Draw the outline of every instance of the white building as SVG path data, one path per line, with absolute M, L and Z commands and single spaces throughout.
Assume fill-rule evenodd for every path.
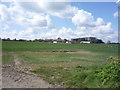
M 57 41 L 53 41 L 53 43 L 57 43 Z
M 91 42 L 89 41 L 82 41 L 79 43 L 84 43 L 89 44 Z

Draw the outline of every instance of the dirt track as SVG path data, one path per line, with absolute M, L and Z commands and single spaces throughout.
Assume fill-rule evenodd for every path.
M 56 87 L 48 83 L 36 75 L 31 74 L 23 71 L 24 70 L 19 69 L 18 67 L 22 65 L 22 64 L 18 58 L 17 55 L 14 55 L 14 65 L 4 66 L 3 64 L 2 73 L 2 88 L 54 88 Z
M 3 88 L 52 88 L 53 86 L 41 79 L 41 78 L 34 75 L 30 75 L 25 73 L 21 71 L 19 71 L 15 69 L 11 68 L 6 68 L 8 69 L 3 69 L 2 77 L 3 75 L 2 80 L 2 84 Z
M 36 75 L 31 74 L 30 72 L 25 72 L 23 69 L 25 68 L 23 67 L 25 63 L 20 60 L 19 59 L 16 53 L 25 53 L 27 52 L 2 52 L 5 53 L 12 53 L 14 55 L 14 59 L 12 64 L 7 65 L 3 65 L 2 72 L 2 87 L 5 88 L 55 88 L 59 87 L 56 85 L 57 86 L 54 86 L 48 83 L 41 78 Z M 71 51 L 67 50 L 63 51 L 65 50 L 61 51 L 63 50 L 60 50 L 56 51 L 28 51 L 27 53 L 44 53 L 48 52 L 63 53 L 78 53 L 82 54 L 95 55 L 95 53 L 92 53 L 88 51 Z M 29 67 L 24 67 L 27 68 Z M 61 87 L 60 85 L 59 88 L 60 87 Z

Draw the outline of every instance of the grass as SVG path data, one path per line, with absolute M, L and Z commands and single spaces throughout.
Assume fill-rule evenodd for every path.
M 106 87 L 104 86 L 99 86 L 101 82 L 100 83 L 99 79 L 95 79 L 94 73 L 93 72 L 99 68 L 102 67 L 101 64 L 107 64 L 105 63 L 111 62 L 106 58 L 110 56 L 106 56 L 105 58 L 104 54 L 102 54 L 94 56 L 82 54 L 78 54 L 74 53 L 75 54 L 69 53 L 23 53 L 19 54 L 21 59 L 27 62 L 31 63 L 31 67 L 35 68 L 37 69 L 30 71 L 39 75 L 43 78 L 50 83 L 55 84 L 65 85 L 64 86 L 64 87 L 69 88 L 95 88 Z
M 0 39 L 0 53 L 2 50 L 2 41 Z
M 108 58 L 106 57 L 110 57 L 108 56 L 105 57 L 104 55 L 91 56 L 91 55 L 80 54 L 78 53 L 79 54 L 73 53 L 52 53 L 48 52 L 50 53 L 23 53 L 19 54 L 22 59 L 27 62 L 30 62 L 32 64 L 43 64 L 41 65 L 46 64 L 53 64 L 51 65 L 56 64 L 71 64 L 69 63 L 79 64 L 82 62 L 93 63 L 98 64 L 106 62 L 103 60 Z M 80 64 L 82 65 L 83 65 L 85 64 Z
M 0 64 L 2 64 L 2 41 L 0 39 Z
M 106 53 L 115 54 L 117 53 L 118 45 L 101 44 L 55 44 L 51 43 L 35 42 L 25 42 L 9 41 L 3 41 L 2 44 L 3 48 L 2 46 L 3 51 L 14 51 L 12 52 L 17 51 L 32 51 L 47 50 L 82 50 L 95 52 Z
M 13 60 L 13 55 L 11 54 L 3 54 L 2 57 L 2 63 L 5 64 L 11 64 Z
M 119 57 L 118 56 L 118 45 L 104 44 L 57 44 L 49 43 L 33 42 L 29 42 L 7 41 L 3 41 L 2 45 L 3 47 L 2 48 L 3 52 L 18 52 L 20 53 L 16 53 L 20 59 L 27 63 L 29 63 L 29 67 L 31 67 L 35 69 L 30 71 L 39 75 L 44 79 L 50 83 L 55 84 L 59 84 L 65 86 L 63 87 L 72 88 L 95 88 L 106 87 L 108 88 L 113 84 L 101 86 L 99 79 L 94 77 L 95 73 L 94 74 L 95 70 L 100 69 L 102 66 L 103 68 L 105 64 L 110 62 L 108 58 L 110 57 L 115 58 Z M 41 50 L 69 50 L 88 51 L 94 53 L 92 54 L 74 53 L 60 53 L 50 52 L 42 53 L 24 52 L 25 51 L 39 51 Z M 12 54 L 3 53 L 3 62 L 6 63 L 10 63 L 13 59 L 13 58 Z M 21 54 L 20 51 L 23 51 Z
M 117 66 L 115 65 L 113 65 L 111 66 L 109 63 L 108 65 L 100 66 L 85 66 L 87 67 L 83 66 L 69 67 L 66 68 L 62 67 L 42 67 L 38 69 L 32 71 L 30 71 L 39 75 L 49 82 L 49 83 L 56 84 L 54 83 L 59 84 L 60 84 L 67 88 L 109 88 L 107 87 L 112 88 L 120 87 L 120 81 L 119 83 L 120 77 L 119 79 L 120 71 L 118 68 L 115 68 L 111 69 L 111 67 L 115 67 Z M 107 79 L 107 82 L 103 84 L 103 81 L 100 79 L 103 78 Z M 108 76 L 110 80 L 108 80 L 106 76 Z M 116 67 L 120 67 L 120 63 L 119 65 L 116 65 L 118 66 Z M 104 74 L 99 74 L 103 72 L 104 72 Z M 110 67 L 108 68 L 106 70 L 106 67 Z M 114 71 L 117 69 L 119 71 Z M 99 73 L 97 72 L 100 71 Z M 113 73 L 108 73 L 111 72 Z

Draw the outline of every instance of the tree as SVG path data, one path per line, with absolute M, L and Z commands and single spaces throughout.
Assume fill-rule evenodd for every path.
M 108 41 L 107 44 L 110 44 L 111 42 L 112 41 Z
M 15 41 L 16 41 L 16 37 L 15 39 L 12 40 Z
M 7 41 L 10 41 L 10 38 L 7 38 Z
M 57 40 L 61 40 L 60 36 L 59 38 L 58 36 Z

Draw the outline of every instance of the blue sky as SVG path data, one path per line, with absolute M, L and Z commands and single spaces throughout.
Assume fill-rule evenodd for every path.
M 70 4 L 73 5 L 79 8 L 87 11 L 92 13 L 93 14 L 95 18 L 101 17 L 102 18 L 107 22 L 112 22 L 112 25 L 115 30 L 119 29 L 118 28 L 118 25 L 117 18 L 113 17 L 113 15 L 117 10 L 118 12 L 118 7 L 116 2 L 87 2 L 89 3 L 84 2 L 78 3 L 75 2 Z
M 116 2 L 71 2 L 70 4 L 73 6 L 80 8 L 78 9 L 82 9 L 84 10 L 92 13 L 95 18 L 95 19 L 99 17 L 102 18 L 107 22 L 111 22 L 112 24 L 112 26 L 114 30 L 118 30 L 118 18 L 116 18 L 112 15 L 117 11 L 118 11 L 118 7 Z M 57 28 L 59 29 L 63 26 L 68 27 L 72 27 L 70 28 L 74 29 L 76 28 L 69 19 L 62 19 L 58 17 L 52 17 L 53 19 L 53 21 L 56 27 Z
M 114 14 L 118 11 L 118 7 L 116 2 L 68 2 L 70 3 L 60 2 L 55 3 L 49 2 L 42 2 L 44 3 L 34 2 L 27 3 L 21 2 L 16 2 L 10 3 L 6 2 L 8 3 L 1 3 L 0 5 L 1 21 L 3 29 L 1 36 L 3 38 L 8 38 L 8 37 L 12 39 L 16 38 L 18 39 L 22 38 L 23 39 L 28 39 L 43 38 L 43 39 L 47 38 L 51 38 L 55 39 L 58 37 L 70 39 L 73 38 L 83 37 L 90 36 L 94 36 L 101 39 L 106 42 L 109 40 L 115 42 L 117 41 L 118 35 L 117 37 L 118 31 L 118 19 L 116 14 Z

